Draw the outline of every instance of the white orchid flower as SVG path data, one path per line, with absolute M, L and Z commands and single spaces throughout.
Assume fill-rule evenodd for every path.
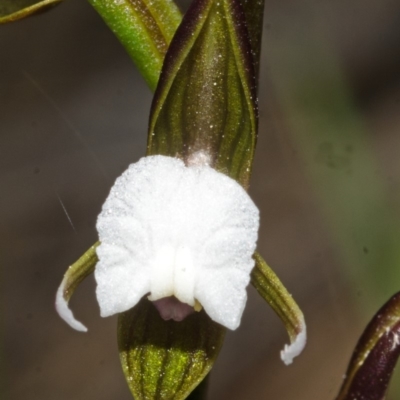
M 100 244 L 96 250 L 99 261 L 95 267 L 96 293 L 102 316 L 106 317 L 123 312 L 135 306 L 146 295 L 155 305 L 164 319 L 181 320 L 202 306 L 211 319 L 232 330 L 238 328 L 247 299 L 246 288 L 250 280 L 250 273 L 254 266 L 253 254 L 256 248 L 259 223 L 259 211 L 244 189 L 234 180 L 210 167 L 204 154 L 199 154 L 186 166 L 181 159 L 163 156 L 149 156 L 130 166 L 117 180 L 104 204 L 97 221 Z M 76 321 L 62 296 L 62 287 L 56 304 L 61 316 L 75 329 L 82 330 L 83 325 Z

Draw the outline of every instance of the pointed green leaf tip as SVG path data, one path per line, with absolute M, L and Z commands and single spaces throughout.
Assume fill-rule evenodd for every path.
M 195 0 L 186 14 L 168 50 L 158 86 L 154 97 L 150 119 L 147 155 L 160 154 L 184 159 L 187 164 L 205 162 L 236 180 L 246 188 L 248 187 L 257 134 L 257 113 L 254 66 L 244 15 L 241 5 L 238 0 Z
M 390 299 L 377 313 L 367 327 L 359 340 L 352 357 L 341 389 L 339 394 L 336 400 L 384 400 L 390 381 L 393 372 L 400 354 L 400 291 Z
M 204 378 L 210 370 L 221 348 L 226 329 L 211 321 L 204 312 L 197 312 L 180 322 L 162 320 L 154 306 L 147 299 L 143 299 L 138 305 L 131 310 L 120 315 L 118 329 L 119 346 L 121 362 L 130 390 L 136 400 L 184 400 Z
M 252 272 L 251 279 L 252 284 L 263 298 L 273 309 L 282 321 L 289 335 L 291 345 L 285 345 L 284 350 L 281 351 L 281 359 L 287 365 L 291 364 L 294 357 L 298 356 L 304 348 L 306 343 L 306 326 L 303 314 L 298 306 L 290 294 L 280 281 L 276 275 L 259 254 L 255 252 L 254 257 L 256 265 Z
M 23 18 L 38 12 L 44 11 L 56 5 L 63 0 L 44 0 L 40 1 L 34 0 L 1 0 L 0 5 L 0 24 L 5 23 L 12 22 Z

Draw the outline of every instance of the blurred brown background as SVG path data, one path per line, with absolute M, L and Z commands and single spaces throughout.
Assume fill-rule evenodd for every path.
M 288 368 L 279 360 L 279 351 L 288 340 L 283 325 L 252 288 L 241 328 L 229 334 L 212 374 L 209 400 L 334 400 L 352 350 L 367 321 L 400 286 L 400 4 L 398 0 L 305 0 L 266 1 L 260 95 L 260 132 L 250 193 L 261 210 L 259 249 L 301 305 L 308 323 L 309 343 L 303 354 Z M 86 1 L 70 0 L 50 12 L 0 29 L 0 180 L 1 350 L 0 372 L 1 400 L 90 400 L 131 399 L 119 363 L 116 340 L 116 318 L 100 319 L 92 278 L 82 285 L 71 302 L 75 313 L 89 328 L 87 335 L 73 331 L 54 313 L 54 295 L 66 268 L 96 240 L 95 219 L 114 179 L 132 162 L 144 155 L 151 94 L 121 46 Z M 399 399 L 400 383 L 395 375 L 389 400 Z

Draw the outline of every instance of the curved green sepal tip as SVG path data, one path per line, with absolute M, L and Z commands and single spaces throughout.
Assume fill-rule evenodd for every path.
M 153 101 L 150 119 L 147 155 L 160 154 L 184 159 L 187 164 L 205 161 L 213 167 L 236 180 L 246 188 L 248 187 L 257 134 L 257 107 L 253 58 L 247 31 L 244 13 L 239 0 L 194 0 L 186 14 L 168 50 L 158 86 Z
M 386 394 L 390 381 L 393 372 L 400 354 L 400 291 L 390 299 L 377 313 L 367 327 L 359 340 L 352 357 L 341 389 L 339 394 L 336 400 L 355 400 L 359 399 L 372 400 L 382 400 L 386 398 Z
M 81 323 L 75 319 L 72 312 L 68 307 L 68 303 L 72 295 L 80 283 L 89 275 L 94 272 L 95 266 L 98 261 L 96 249 L 101 242 L 97 242 L 88 250 L 73 264 L 68 268 L 58 289 L 56 296 L 56 308 L 60 316 L 73 328 L 80 331 L 87 331 L 87 328 Z
M 40 1 L 34 0 L 1 0 L 0 5 L 0 24 L 11 22 L 21 19 L 33 14 L 47 10 L 52 7 L 58 4 L 64 0 L 44 0 Z
M 194 313 L 181 322 L 165 321 L 159 316 L 158 312 L 150 301 L 143 299 L 140 303 L 128 312 L 120 314 L 118 325 L 118 337 L 120 357 L 124 373 L 131 391 L 136 400 L 185 400 L 193 390 L 205 377 L 210 370 L 221 348 L 226 329 L 211 320 L 203 311 Z
M 149 86 L 153 90 L 156 88 L 165 54 L 176 30 L 182 18 L 181 14 L 175 3 L 171 0 L 89 0 L 89 3 L 93 6 L 120 41 L 125 48 Z
M 306 326 L 303 314 L 291 295 L 276 275 L 259 254 L 255 252 L 254 257 L 256 264 L 251 274 L 251 283 L 262 297 L 274 310 L 284 324 L 289 336 L 291 344 L 285 346 L 281 353 L 281 358 L 286 365 L 292 364 L 293 358 L 300 354 L 305 346 L 306 342 Z

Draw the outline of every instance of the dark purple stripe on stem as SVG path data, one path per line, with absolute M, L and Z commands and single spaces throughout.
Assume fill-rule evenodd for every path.
M 384 400 L 395 367 L 400 353 L 400 291 L 390 299 L 379 311 L 374 317 L 365 330 L 358 343 L 354 352 L 348 368 L 345 380 L 343 384 L 337 400 Z

